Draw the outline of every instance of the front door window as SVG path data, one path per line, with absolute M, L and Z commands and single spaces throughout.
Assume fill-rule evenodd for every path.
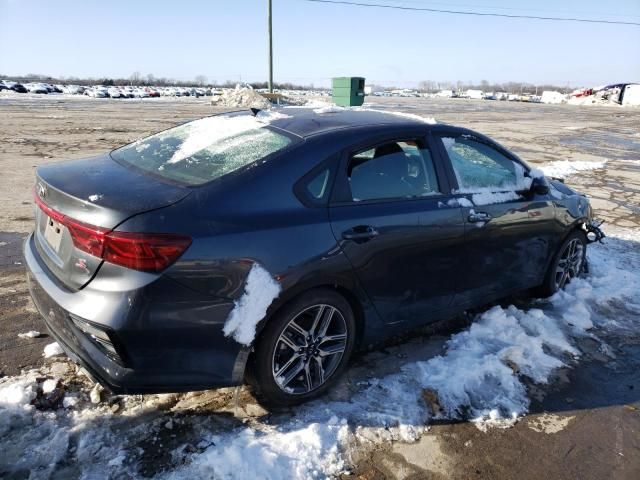
M 439 190 L 432 158 L 428 149 L 421 146 L 419 142 L 414 140 L 394 141 L 356 153 L 350 159 L 348 174 L 353 201 L 360 201 L 382 199 L 393 199 L 421 197 L 439 194 Z
M 514 191 L 527 189 L 530 184 L 530 179 L 525 176 L 525 167 L 507 157 L 497 150 L 483 143 L 464 136 L 459 137 L 443 137 L 442 142 L 447 152 L 457 180 L 459 191 L 463 193 L 485 191 Z

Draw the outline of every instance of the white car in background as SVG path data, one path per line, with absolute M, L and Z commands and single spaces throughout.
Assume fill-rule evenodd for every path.
M 117 87 L 111 87 L 109 88 L 108 88 L 107 92 L 111 98 L 124 98 L 125 96 L 122 90 L 121 90 Z
M 484 97 L 484 92 L 481 90 L 468 89 L 465 94 L 465 98 L 474 99 L 483 99 Z
M 84 92 L 84 88 L 77 85 L 67 85 L 62 88 L 63 93 L 72 94 L 81 94 Z
M 451 98 L 455 95 L 454 94 L 453 90 L 443 89 L 445 90 L 440 90 L 439 92 L 435 94 L 436 97 L 447 98 Z
M 41 83 L 27 83 L 29 84 L 25 84 L 25 86 L 30 93 L 43 94 L 48 94 L 49 90 L 46 85 L 45 85 Z
M 142 88 L 137 88 L 133 90 L 134 96 L 136 98 L 147 98 L 149 97 L 149 93 Z
M 106 98 L 109 96 L 107 88 L 103 86 L 95 86 L 88 89 L 85 93 L 85 94 L 93 98 Z

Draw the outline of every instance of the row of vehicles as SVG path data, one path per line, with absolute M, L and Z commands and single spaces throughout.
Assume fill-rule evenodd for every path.
M 380 91 L 372 91 L 366 94 L 381 97 L 409 97 L 438 98 L 462 98 L 473 99 L 496 100 L 513 101 L 540 102 L 541 96 L 526 93 L 520 94 L 513 94 L 505 92 L 485 92 L 481 90 L 470 89 L 464 90 L 443 89 L 436 93 L 422 93 L 415 90 L 407 89 L 402 90 Z
M 70 85 L 39 83 L 28 83 L 22 84 L 17 82 L 6 80 L 0 80 L 0 91 L 5 90 L 13 91 L 17 93 L 24 93 L 47 94 L 61 93 L 75 95 L 84 95 L 95 98 L 148 98 L 164 96 L 172 96 L 176 97 L 189 96 L 195 97 L 217 95 L 222 93 L 212 88 L 180 87 L 123 86 L 110 86 L 100 85 L 92 86 Z
M 541 100 L 541 96 L 527 93 L 518 94 L 503 92 L 486 92 L 479 90 L 470 89 L 465 91 L 459 91 L 444 89 L 435 94 L 428 94 L 432 97 L 449 98 L 485 99 L 484 100 L 517 101 L 539 103 Z
M 96 98 L 149 98 L 165 96 L 180 97 L 184 96 L 186 97 L 193 96 L 191 97 L 210 96 L 218 93 L 214 90 L 207 88 L 173 87 L 160 87 L 108 86 L 94 86 L 84 88 L 84 94 Z M 68 91 L 67 93 L 75 94 L 80 92 Z

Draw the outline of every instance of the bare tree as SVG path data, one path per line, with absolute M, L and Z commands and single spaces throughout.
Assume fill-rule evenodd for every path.
M 140 72 L 136 71 L 137 72 L 132 73 L 130 77 L 131 83 L 132 84 L 136 84 L 136 85 L 140 83 L 141 76 Z
M 436 82 L 429 80 L 424 80 L 419 83 L 419 89 L 422 91 L 428 92 L 432 92 L 436 87 Z
M 204 75 L 197 75 L 195 78 L 195 82 L 200 86 L 204 86 L 204 85 L 207 81 L 207 77 Z

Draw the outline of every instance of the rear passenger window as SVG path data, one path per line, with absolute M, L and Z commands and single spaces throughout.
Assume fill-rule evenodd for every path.
M 358 201 L 378 199 L 409 198 L 438 194 L 439 190 L 432 158 L 429 150 L 421 145 L 418 140 L 408 140 L 388 143 L 356 153 L 350 158 L 348 174 L 353 201 Z
M 327 192 L 330 175 L 330 169 L 326 169 L 322 171 L 311 180 L 309 182 L 306 187 L 307 191 L 314 199 L 319 200 L 324 198 Z
M 496 190 L 515 190 L 526 189 L 525 170 L 523 166 L 507 157 L 497 150 L 485 144 L 467 137 L 462 136 L 458 137 L 443 137 L 442 141 L 447 152 L 457 179 L 458 187 L 461 191 L 472 191 L 489 188 Z

